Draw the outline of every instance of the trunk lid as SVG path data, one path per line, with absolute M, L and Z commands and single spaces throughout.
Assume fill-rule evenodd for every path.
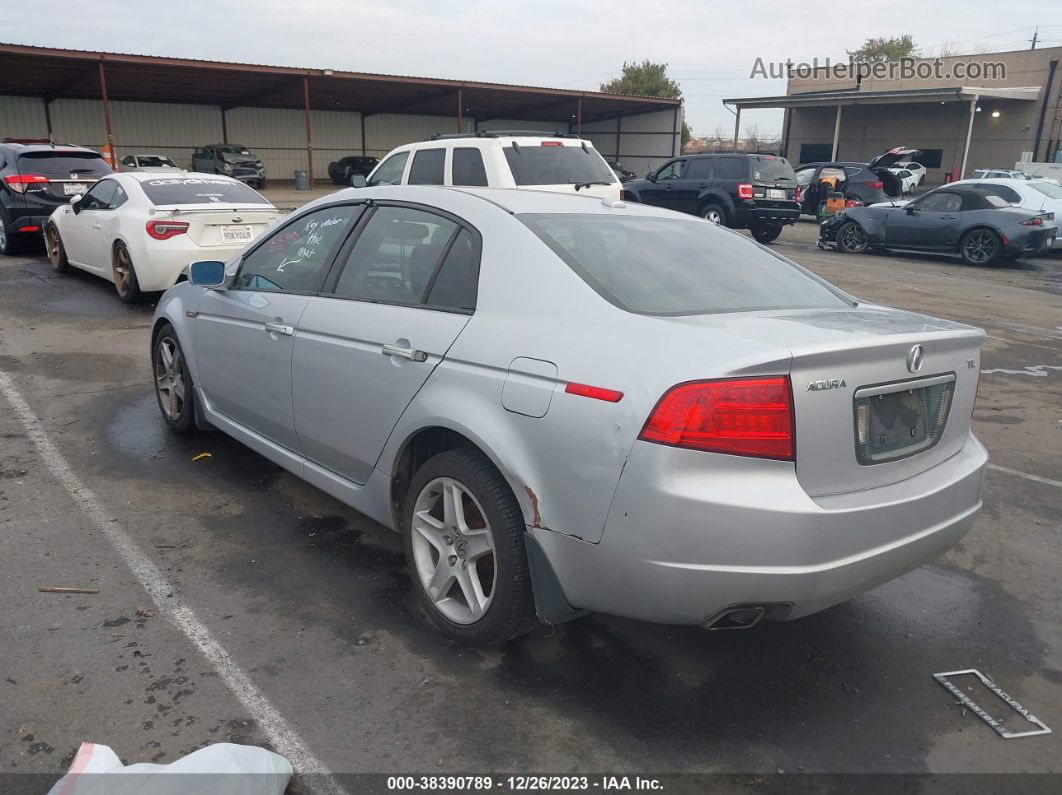
M 892 166 L 901 161 L 922 155 L 920 150 L 899 146 L 879 155 L 871 160 L 868 164 L 871 169 L 882 168 Z
M 851 308 L 736 313 L 729 315 L 685 317 L 676 322 L 709 327 L 730 339 L 753 343 L 763 357 L 766 345 L 778 350 L 776 361 L 783 361 L 787 349 L 795 415 L 796 475 L 802 487 L 812 497 L 885 486 L 913 476 L 956 454 L 966 441 L 977 387 L 983 331 L 961 324 L 883 307 L 862 305 Z M 874 461 L 859 462 L 857 421 L 881 433 L 881 412 L 890 423 L 899 407 L 902 416 L 885 430 L 889 435 L 886 453 Z M 893 435 L 897 430 L 907 433 L 902 408 L 896 401 L 916 402 L 924 395 L 909 388 L 933 389 L 925 394 L 931 405 L 921 404 L 915 412 L 926 420 L 912 420 L 919 432 L 911 441 Z M 941 382 L 929 384 L 935 378 L 953 386 L 949 406 L 937 438 L 931 438 L 932 413 L 940 408 Z M 913 373 L 907 363 L 913 347 L 922 346 L 921 363 Z M 877 399 L 879 406 L 857 410 L 857 400 L 864 406 Z M 744 367 L 741 372 L 754 375 L 755 367 Z M 867 424 L 869 411 L 876 416 Z
M 208 210 L 201 205 L 193 205 L 186 208 L 178 207 L 159 207 L 158 218 L 170 218 L 188 223 L 188 238 L 201 247 L 222 246 L 229 247 L 246 245 L 255 240 L 275 221 L 280 217 L 280 212 L 272 208 L 259 207 L 251 208 L 235 206 L 223 207 L 212 206 Z

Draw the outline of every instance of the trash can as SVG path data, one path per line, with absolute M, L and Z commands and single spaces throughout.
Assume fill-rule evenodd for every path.
M 295 170 L 293 173 L 295 184 L 295 190 L 309 190 L 309 178 L 307 170 Z

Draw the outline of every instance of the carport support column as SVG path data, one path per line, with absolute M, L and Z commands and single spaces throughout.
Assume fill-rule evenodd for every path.
M 963 154 L 960 171 L 958 175 L 958 179 L 964 179 L 966 171 L 969 151 L 972 135 L 972 130 L 976 113 L 976 108 L 980 98 L 976 94 L 970 103 L 970 107 L 968 127 L 964 145 Z
M 831 156 L 831 161 L 836 163 L 838 155 L 839 136 L 842 114 L 843 105 L 837 105 L 836 110 L 835 127 L 832 145 Z
M 314 181 L 312 151 L 312 143 L 309 92 L 308 81 L 308 76 L 304 76 L 303 81 L 305 129 L 306 131 L 306 145 L 308 168 L 308 185 L 311 190 L 314 186 Z
M 733 150 L 736 154 L 737 150 L 740 126 L 741 107 L 737 106 L 735 110 L 735 121 L 733 141 Z
M 463 88 L 459 86 L 457 93 L 457 133 L 460 134 L 463 132 L 463 121 L 462 117 L 463 111 Z
M 104 65 L 102 56 L 98 63 L 98 71 L 100 84 L 102 104 L 104 117 L 107 140 L 107 145 L 110 155 L 111 160 L 110 164 L 113 168 L 117 168 L 117 161 L 113 138 L 108 95 Z
M 579 96 L 577 102 L 576 127 L 576 134 L 581 137 L 582 132 L 581 128 L 582 116 L 582 96 Z

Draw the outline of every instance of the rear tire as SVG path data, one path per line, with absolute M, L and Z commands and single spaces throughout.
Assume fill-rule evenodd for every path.
M 55 271 L 60 274 L 69 272 L 69 263 L 59 231 L 54 223 L 49 223 L 45 233 L 48 256 Z
M 11 232 L 2 216 L 0 216 L 0 255 L 10 256 L 14 256 L 20 253 L 21 249 L 21 242 L 18 236 Z
M 709 203 L 702 207 L 700 215 L 704 219 L 712 223 L 723 226 L 729 226 L 728 219 L 725 209 L 719 205 L 714 203 Z
M 183 435 L 196 430 L 194 385 L 180 343 L 172 326 L 166 322 L 160 327 L 152 349 L 152 360 L 156 396 L 162 418 L 172 432 Z
M 838 249 L 846 253 L 850 253 L 854 254 L 863 253 L 869 248 L 869 242 L 865 231 L 856 221 L 848 221 L 840 227 L 835 238 Z
M 778 238 L 782 231 L 782 226 L 773 224 L 760 224 L 753 226 L 750 230 L 753 238 L 762 244 L 767 244 L 772 242 Z
M 997 234 L 990 229 L 980 228 L 968 231 L 961 239 L 959 245 L 959 252 L 962 259 L 967 265 L 988 266 L 995 264 L 1000 258 L 1002 254 L 1002 242 Z
M 454 449 L 433 456 L 413 475 L 402 509 L 402 527 L 408 568 L 418 600 L 443 635 L 458 644 L 470 646 L 497 645 L 530 631 L 537 623 L 527 556 L 524 541 L 525 526 L 522 511 L 505 479 L 482 453 L 469 449 Z
M 115 289 L 120 299 L 126 303 L 135 303 L 141 299 L 142 295 L 135 269 L 127 248 L 123 243 L 119 242 L 114 246 L 112 258 L 112 267 Z

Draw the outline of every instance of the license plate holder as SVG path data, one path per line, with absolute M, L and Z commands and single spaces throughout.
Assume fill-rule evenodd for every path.
M 222 243 L 246 243 L 253 241 L 253 232 L 250 226 L 221 226 Z
M 64 195 L 70 196 L 79 195 L 83 195 L 87 190 L 87 185 L 80 183 L 63 183 L 63 189 Z
M 869 410 L 868 447 L 872 457 L 877 458 L 889 455 L 907 447 L 920 445 L 927 440 L 926 418 L 923 411 L 923 396 L 921 388 L 917 388 L 877 395 L 869 400 Z
M 767 193 L 769 199 L 785 199 L 786 195 L 785 190 L 781 189 L 768 189 Z

